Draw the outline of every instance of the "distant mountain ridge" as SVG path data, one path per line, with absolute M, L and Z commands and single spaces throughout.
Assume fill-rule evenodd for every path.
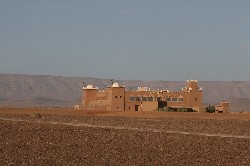
M 80 104 L 81 100 L 83 81 L 86 87 L 87 84 L 92 84 L 99 87 L 100 90 L 107 86 L 111 85 L 110 79 L 102 79 L 86 77 L 67 77 L 39 75 L 6 74 L 0 74 L 0 106 L 13 106 L 24 107 L 28 106 L 45 107 L 71 107 L 75 104 Z M 250 81 L 200 81 L 199 86 L 203 87 L 203 103 L 214 104 L 222 100 L 226 100 L 230 101 L 232 110 L 235 111 L 241 111 L 250 110 Z M 116 80 L 121 84 L 126 86 L 127 90 L 131 89 L 135 90 L 138 86 L 142 87 L 146 86 L 156 90 L 158 89 L 179 90 L 186 85 L 186 81 L 151 81 L 129 80 L 130 81 L 122 80 Z

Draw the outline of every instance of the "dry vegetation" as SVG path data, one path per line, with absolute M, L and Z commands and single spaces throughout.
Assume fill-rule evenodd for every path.
M 250 113 L 241 114 L 237 113 L 233 114 L 209 114 L 187 113 L 147 112 L 114 112 L 92 111 L 59 110 L 57 109 L 18 109 L 2 108 L 0 111 L 0 162 L 3 165 L 250 165 Z

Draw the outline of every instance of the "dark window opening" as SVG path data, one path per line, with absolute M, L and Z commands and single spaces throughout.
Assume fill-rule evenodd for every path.
M 140 101 L 140 97 L 136 97 L 136 101 Z
M 139 109 L 139 105 L 135 105 L 135 111 L 138 111 Z
M 153 97 L 148 97 L 148 101 L 153 101 Z
M 174 102 L 177 102 L 177 98 L 172 98 L 173 103 Z
M 142 101 L 147 101 L 147 97 L 142 97 Z
M 135 100 L 135 97 L 130 97 L 130 100 L 133 101 Z
M 195 98 L 196 103 L 197 102 L 197 98 Z
M 177 98 L 178 102 L 183 102 L 183 98 L 178 98 L 178 100 Z

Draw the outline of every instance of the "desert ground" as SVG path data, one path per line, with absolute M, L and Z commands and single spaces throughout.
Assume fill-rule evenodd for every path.
M 206 113 L 187 113 L 153 112 L 122 112 L 88 111 L 59 109 L 19 108 L 0 108 L 0 161 L 1 165 L 108 165 L 250 165 L 250 113 L 244 113 L 212 114 Z

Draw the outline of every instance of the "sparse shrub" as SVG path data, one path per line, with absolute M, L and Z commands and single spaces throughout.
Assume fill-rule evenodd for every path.
M 197 112 L 195 110 L 191 108 L 187 108 L 187 111 L 185 112 Z
M 173 111 L 171 112 L 178 112 L 178 108 L 172 108 Z
M 165 106 L 161 109 L 164 109 L 162 110 L 166 112 L 169 111 L 169 108 Z
M 177 112 L 188 112 L 187 108 L 183 107 L 179 108 L 178 108 Z
M 30 114 L 30 118 L 42 118 L 42 115 L 39 113 L 34 112 Z
M 206 107 L 206 112 L 209 113 L 215 113 L 215 107 L 210 105 Z
M 168 107 L 168 112 L 175 112 L 174 108 Z

